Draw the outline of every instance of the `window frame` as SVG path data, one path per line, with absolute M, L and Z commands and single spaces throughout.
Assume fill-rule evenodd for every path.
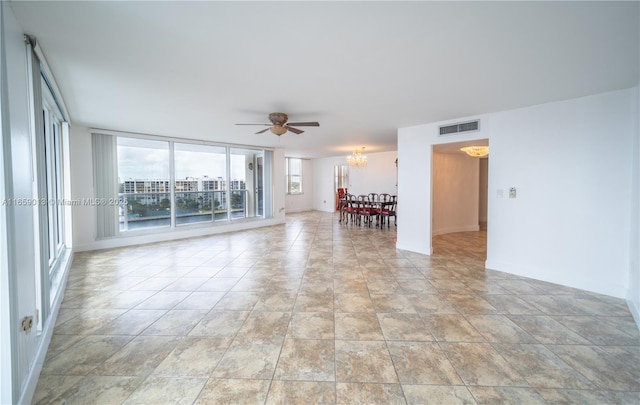
M 63 119 L 60 110 L 43 75 L 42 80 L 42 94 L 43 132 L 44 160 L 45 175 L 42 179 L 45 183 L 47 207 L 46 211 L 47 223 L 47 247 L 44 249 L 48 257 L 49 273 L 50 280 L 54 279 L 59 268 L 57 263 L 65 248 L 65 231 L 64 188 L 64 168 L 62 162 L 64 158 L 62 144 L 62 127 Z
M 222 201 L 227 209 L 227 217 L 223 219 L 216 218 L 212 221 L 201 221 L 190 223 L 176 223 L 175 202 L 175 194 L 180 192 L 176 190 L 176 185 L 181 179 L 176 178 L 175 145 L 184 144 L 199 146 L 210 146 L 224 148 L 226 157 L 226 172 L 222 181 L 225 190 L 211 190 L 216 193 L 224 193 L 228 196 L 237 191 L 233 188 L 233 184 L 246 184 L 247 178 L 243 183 L 241 179 L 231 179 L 230 160 L 235 150 L 253 151 L 264 158 L 267 153 L 273 153 L 273 149 L 265 147 L 238 145 L 198 140 L 187 138 L 179 138 L 151 135 L 134 134 L 125 132 L 104 130 L 91 130 L 95 134 L 113 135 L 115 139 L 122 138 L 168 142 L 170 167 L 169 172 L 169 190 L 171 190 L 171 222 L 170 226 L 148 227 L 142 227 L 135 229 L 120 229 L 120 219 L 116 225 L 116 237 L 126 237 L 136 235 L 154 234 L 170 232 L 187 228 L 195 228 L 230 225 L 235 222 L 272 219 L 274 215 L 264 209 L 260 215 L 256 212 L 252 215 L 248 215 L 246 209 L 243 216 L 237 217 L 233 215 L 230 198 L 228 197 Z M 126 199 L 128 193 L 119 192 L 119 180 L 115 187 L 119 199 Z M 114 169 L 118 171 L 118 160 L 116 151 L 115 165 Z M 268 186 L 271 190 L 269 194 L 273 194 L 273 183 Z M 263 177 L 263 181 L 267 181 L 266 173 Z M 252 176 L 249 172 L 244 176 Z M 241 192 L 249 192 L 243 188 Z M 116 178 L 121 175 L 117 173 Z

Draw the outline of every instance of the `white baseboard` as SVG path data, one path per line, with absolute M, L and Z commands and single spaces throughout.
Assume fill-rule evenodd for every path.
M 315 209 L 311 208 L 299 208 L 297 209 L 286 209 L 286 213 L 290 214 L 291 213 L 296 213 L 313 211 Z
M 432 232 L 432 236 L 436 236 L 444 234 L 462 232 L 466 232 L 479 231 L 480 229 L 479 225 L 471 225 L 469 226 L 451 227 L 439 229 L 433 229 Z
M 416 244 L 415 241 L 410 241 L 407 243 L 399 239 L 396 243 L 396 249 L 404 250 L 407 251 L 426 255 L 430 256 L 432 253 L 431 249 L 429 246 L 422 244 Z
M 39 343 L 33 365 L 30 369 L 25 381 L 24 387 L 21 394 L 18 404 L 31 404 L 33 399 L 39 378 L 51 340 L 53 332 L 66 287 L 68 275 L 73 263 L 73 248 L 69 253 L 66 261 L 59 270 L 64 272 L 62 274 L 59 290 L 52 305 L 50 315 L 43 326 Z
M 515 263 L 510 263 L 488 259 L 485 263 L 485 267 L 489 269 L 556 284 L 597 293 L 614 297 L 625 299 L 625 290 L 624 286 L 610 283 L 595 283 L 586 278 L 577 279 L 564 277 L 560 273 L 551 271 L 547 269 L 542 269 L 532 266 Z

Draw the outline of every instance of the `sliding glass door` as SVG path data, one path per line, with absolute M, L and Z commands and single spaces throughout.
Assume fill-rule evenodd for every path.
M 172 228 L 196 224 L 227 222 L 257 217 L 264 218 L 265 184 L 265 151 L 260 149 L 242 148 L 153 137 L 140 138 L 125 136 L 115 136 L 117 150 L 114 170 L 117 174 L 118 205 L 118 233 L 155 228 Z M 109 181 L 107 176 L 98 176 L 105 181 Z M 101 164 L 103 172 L 106 161 Z M 103 157 L 109 154 L 99 153 Z M 109 148 L 104 146 L 97 149 Z

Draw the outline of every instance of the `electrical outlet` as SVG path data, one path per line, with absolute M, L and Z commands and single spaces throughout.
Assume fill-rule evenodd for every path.
M 515 199 L 517 195 L 516 188 L 514 187 L 510 187 L 509 192 L 509 198 L 514 199 Z
M 21 328 L 23 332 L 28 333 L 29 333 L 33 325 L 33 316 L 27 316 L 25 317 L 24 317 L 21 323 Z

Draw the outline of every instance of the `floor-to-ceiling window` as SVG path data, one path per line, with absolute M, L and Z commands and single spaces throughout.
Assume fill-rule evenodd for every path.
M 35 256 L 36 260 L 35 275 L 36 307 L 37 315 L 34 322 L 37 331 L 41 332 L 50 313 L 54 300 L 58 299 L 65 268 L 69 263 L 70 248 L 67 244 L 71 238 L 66 233 L 69 227 L 70 213 L 66 195 L 69 185 L 65 183 L 69 173 L 68 150 L 64 148 L 68 143 L 68 124 L 64 118 L 59 104 L 46 77 L 42 72 L 37 58 L 33 57 L 30 85 L 33 92 L 32 98 L 33 120 L 32 144 L 34 180 L 33 184 L 34 206 L 34 216 L 37 220 L 34 244 L 36 248 Z
M 248 217 L 262 217 L 264 213 L 263 209 L 264 177 L 263 164 L 265 151 L 243 148 L 230 148 L 230 178 L 232 179 L 231 190 L 231 210 L 236 213 L 233 217 L 236 218 L 243 216 Z
M 171 223 L 171 194 L 170 187 L 169 142 L 145 139 L 117 137 L 117 166 L 119 194 L 122 199 L 123 203 L 119 208 L 119 230 L 124 231 L 154 227 L 169 227 Z
M 46 209 L 45 211 L 47 232 L 46 255 L 48 259 L 49 273 L 50 278 L 54 277 L 57 270 L 56 262 L 64 247 L 64 221 L 63 168 L 62 161 L 63 157 L 62 142 L 62 117 L 49 88 L 43 79 L 42 92 L 43 131 L 40 135 L 44 153 L 44 175 L 41 180 L 46 190 Z
M 185 143 L 174 143 L 175 178 L 174 185 L 175 193 L 176 225 L 200 222 L 225 221 L 228 214 L 226 188 L 227 179 L 226 148 L 219 146 L 200 145 Z
M 117 233 L 124 233 L 155 228 L 174 228 L 196 224 L 221 223 L 249 218 L 265 218 L 263 207 L 264 180 L 263 170 L 265 154 L 272 152 L 261 149 L 231 147 L 198 141 L 185 141 L 159 137 L 145 138 L 118 135 L 110 137 L 115 138 L 114 170 L 117 174 L 117 195 L 112 199 L 117 202 Z M 103 142 L 99 148 L 101 172 L 110 172 L 110 168 L 105 169 L 105 150 L 114 142 Z M 108 175 L 99 175 L 97 180 L 105 184 L 113 181 Z M 259 162 L 259 176 L 255 171 Z M 100 209 L 97 216 L 102 216 Z

